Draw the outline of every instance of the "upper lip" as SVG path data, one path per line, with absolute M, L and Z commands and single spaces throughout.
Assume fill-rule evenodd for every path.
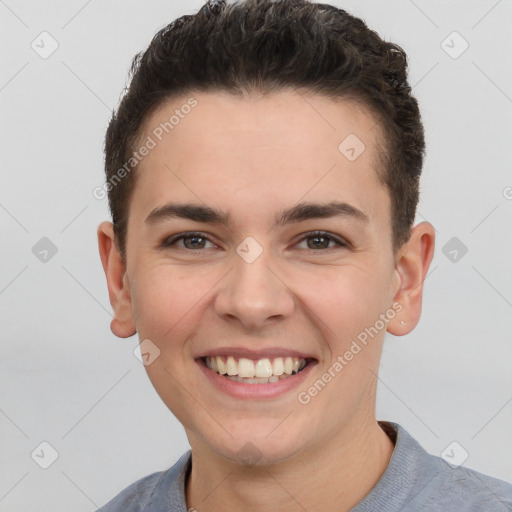
M 244 358 L 256 360 L 267 358 L 289 357 L 293 357 L 307 359 L 316 359 L 313 355 L 295 350 L 278 347 L 271 347 L 256 350 L 243 347 L 219 347 L 221 348 L 212 349 L 201 354 L 198 358 L 221 356 L 232 356 L 236 358 Z

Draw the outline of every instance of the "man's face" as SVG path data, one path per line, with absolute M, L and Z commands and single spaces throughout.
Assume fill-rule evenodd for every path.
M 377 127 L 373 118 L 358 104 L 285 91 L 262 98 L 243 98 L 223 93 L 194 93 L 197 104 L 159 143 L 152 132 L 189 99 L 173 99 L 147 119 L 141 141 L 150 136 L 158 142 L 139 166 L 137 183 L 131 200 L 128 226 L 126 279 L 130 294 L 130 309 L 140 340 L 150 340 L 161 353 L 146 369 L 152 383 L 166 405 L 183 424 L 192 444 L 237 461 L 250 441 L 265 462 L 275 462 L 315 450 L 334 437 L 368 423 L 374 416 L 376 377 L 386 326 L 370 338 L 341 370 L 332 367 L 366 328 L 383 325 L 376 321 L 391 308 L 399 285 L 392 255 L 389 195 L 376 176 Z M 218 374 L 205 365 L 205 355 L 251 359 L 265 374 L 268 360 L 280 371 L 276 356 L 307 358 L 308 364 L 300 373 L 265 384 L 241 383 Z M 230 214 L 229 224 L 153 215 L 153 221 L 146 221 L 152 212 L 169 204 L 204 206 Z M 279 214 L 302 203 L 325 205 L 332 202 L 345 203 L 363 214 L 346 213 L 324 218 L 314 216 L 275 224 Z M 307 391 L 330 370 L 331 380 L 316 393 Z M 197 234 L 165 247 L 166 240 L 189 231 Z M 310 235 L 315 231 L 326 231 L 330 237 Z M 353 134 L 366 145 L 363 153 L 355 138 Z

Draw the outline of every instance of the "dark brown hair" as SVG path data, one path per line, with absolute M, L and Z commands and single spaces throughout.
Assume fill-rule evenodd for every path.
M 225 91 L 238 95 L 244 91 L 266 94 L 288 88 L 322 94 L 328 97 L 355 99 L 365 105 L 378 121 L 383 140 L 379 155 L 378 178 L 388 189 L 391 201 L 392 245 L 395 253 L 409 239 L 419 197 L 419 183 L 425 148 L 423 127 L 418 106 L 407 80 L 407 59 L 405 51 L 395 44 L 384 41 L 360 19 L 330 5 L 313 3 L 306 0 L 241 0 L 230 3 L 219 0 L 207 2 L 195 15 L 181 16 L 155 35 L 146 51 L 135 56 L 130 71 L 130 82 L 108 127 L 105 140 L 105 166 L 109 203 L 117 246 L 124 260 L 126 256 L 126 242 L 129 202 L 135 185 L 136 164 L 131 172 L 126 172 L 126 164 L 132 156 L 141 135 L 141 127 L 150 114 L 169 98 L 199 91 Z M 119 172 L 123 166 L 122 180 Z

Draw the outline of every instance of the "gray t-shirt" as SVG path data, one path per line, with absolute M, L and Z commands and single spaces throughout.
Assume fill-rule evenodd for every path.
M 415 512 L 419 511 L 466 512 L 512 512 L 512 484 L 460 466 L 456 468 L 452 467 L 441 458 L 428 454 L 405 429 L 394 422 L 378 422 L 394 443 L 395 447 L 387 468 L 377 483 L 360 503 L 350 510 L 353 512 Z M 191 463 L 191 451 L 189 450 L 168 470 L 154 473 L 137 481 L 125 489 L 96 512 L 188 512 L 185 497 L 185 483 Z

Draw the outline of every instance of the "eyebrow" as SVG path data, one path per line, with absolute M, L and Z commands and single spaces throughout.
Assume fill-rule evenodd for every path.
M 364 212 L 353 206 L 345 202 L 338 202 L 334 201 L 325 204 L 302 202 L 288 209 L 283 210 L 277 213 L 274 217 L 274 226 L 282 226 L 288 224 L 301 222 L 312 219 L 321 218 L 342 217 L 351 218 L 357 221 L 365 224 L 369 224 L 369 218 Z M 153 225 L 172 218 L 182 218 L 197 222 L 230 225 L 231 218 L 230 214 L 221 210 L 204 205 L 188 203 L 184 204 L 176 203 L 168 203 L 151 211 L 145 220 L 146 224 Z

